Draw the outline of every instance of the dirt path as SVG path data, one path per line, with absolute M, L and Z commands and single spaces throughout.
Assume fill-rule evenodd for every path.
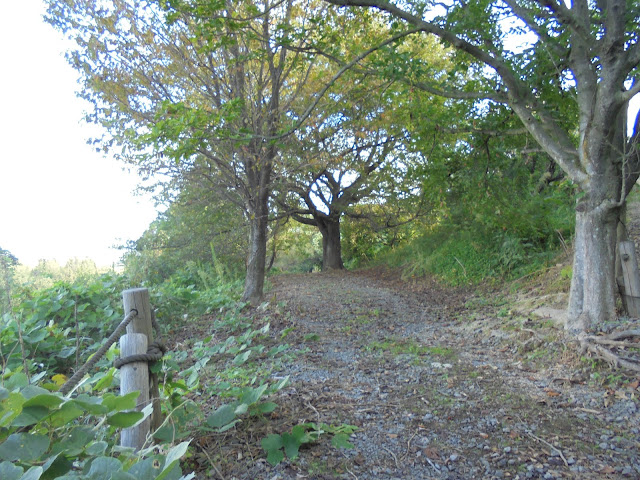
M 219 475 L 224 478 L 284 480 L 295 479 L 481 479 L 640 478 L 638 383 L 604 371 L 590 376 L 590 366 L 576 360 L 551 322 L 522 316 L 497 299 L 444 290 L 429 284 L 413 284 L 401 281 L 396 274 L 382 271 L 362 271 L 280 276 L 273 279 L 271 306 L 279 305 L 277 312 L 271 310 L 273 330 L 288 331 L 287 342 L 297 345 L 298 353 L 276 376 L 290 375 L 291 385 L 280 392 L 276 402 L 282 407 L 269 428 L 286 430 L 303 421 L 359 427 L 351 437 L 354 449 L 338 449 L 330 445 L 329 436 L 303 451 L 298 459 L 271 467 L 261 458 L 238 454 L 243 460 Z

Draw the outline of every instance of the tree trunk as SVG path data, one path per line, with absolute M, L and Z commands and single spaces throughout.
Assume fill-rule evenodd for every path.
M 601 115 L 599 122 L 583 122 L 579 152 L 581 163 L 585 166 L 590 178 L 588 186 L 576 208 L 573 273 L 565 329 L 575 335 L 597 327 L 600 323 L 616 320 L 616 248 L 618 240 L 618 226 L 626 204 L 625 197 L 638 177 L 634 165 L 625 165 L 624 155 L 625 147 L 624 117 L 626 109 L 619 110 L 616 121 L 611 122 L 612 115 L 606 115 L 606 108 L 592 116 Z M 633 168 L 631 175 L 625 169 Z
M 566 329 L 573 334 L 577 334 L 593 328 L 599 323 L 614 320 L 616 316 L 615 307 L 616 282 L 615 277 L 615 257 L 619 208 L 596 208 L 589 211 L 581 211 L 582 203 L 576 215 L 576 228 L 574 244 L 575 252 Z
M 265 205 L 258 205 L 257 211 L 251 212 L 249 239 L 249 250 L 247 260 L 247 267 L 243 297 L 243 301 L 249 302 L 252 306 L 256 306 L 261 302 L 263 295 L 264 282 L 266 263 L 268 213 Z
M 344 267 L 342 260 L 341 253 L 340 220 L 322 218 L 317 220 L 319 229 L 322 235 L 323 241 L 323 257 L 322 270 L 343 269 Z

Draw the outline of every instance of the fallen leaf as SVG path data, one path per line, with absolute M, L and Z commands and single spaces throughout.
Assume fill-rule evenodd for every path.
M 560 396 L 562 394 L 550 388 L 544 388 L 545 393 L 546 391 L 547 396 L 552 397 Z
M 387 434 L 389 438 L 396 438 L 399 436 L 396 434 Z
M 615 397 L 618 399 L 625 400 L 627 399 L 627 395 L 625 391 L 621 390 L 617 390 L 615 393 Z
M 484 439 L 486 439 L 490 436 L 489 435 L 483 432 L 479 432 L 479 436 Z
M 638 388 L 640 385 L 640 380 L 634 380 L 636 381 L 630 382 L 627 386 L 627 387 L 633 390 L 638 389 Z
M 429 458 L 433 460 L 439 460 L 440 458 L 439 452 L 434 448 L 432 447 L 426 447 L 424 450 L 424 454 Z
M 608 466 L 604 466 L 600 471 L 600 473 L 606 474 L 610 474 L 615 473 L 616 469 L 614 467 Z

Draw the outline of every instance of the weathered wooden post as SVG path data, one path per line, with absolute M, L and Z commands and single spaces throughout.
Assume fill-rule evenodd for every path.
M 145 288 L 137 288 L 123 291 L 122 295 L 123 297 L 124 311 L 126 315 L 133 309 L 137 310 L 138 314 L 134 319 L 127 327 L 127 333 L 141 333 L 146 334 L 149 345 L 153 340 L 152 313 L 151 308 L 149 291 Z
M 140 394 L 138 398 L 137 409 L 140 410 L 146 406 L 149 402 L 149 373 L 147 361 L 139 361 L 125 364 L 120 367 L 120 375 L 121 381 L 120 386 L 121 396 L 139 390 Z M 129 428 L 123 429 L 121 433 L 121 445 L 127 447 L 132 447 L 137 450 L 143 447 L 150 429 L 150 417 L 147 417 L 144 421 L 137 425 Z M 120 343 L 121 357 L 124 358 L 131 355 L 146 354 L 147 350 L 147 335 L 140 333 L 129 333 L 121 336 Z
M 628 315 L 635 318 L 640 318 L 640 277 L 635 250 L 635 246 L 633 241 L 625 241 L 619 243 L 619 250 L 622 268 L 624 287 L 624 302 Z
M 134 309 L 139 313 L 127 327 L 127 334 L 122 336 L 120 344 L 122 358 L 133 355 L 146 354 L 148 345 L 153 342 L 152 314 L 148 289 L 142 288 L 123 290 L 123 300 L 125 315 Z M 140 391 L 137 407 L 139 411 L 149 404 L 149 373 L 147 361 L 124 364 L 121 368 L 121 396 L 134 391 Z M 125 429 L 121 433 L 121 445 L 138 449 L 142 447 L 150 430 L 151 419 L 147 418 L 137 426 Z

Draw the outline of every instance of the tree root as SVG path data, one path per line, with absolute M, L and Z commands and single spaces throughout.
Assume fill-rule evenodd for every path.
M 588 352 L 598 358 L 606 361 L 613 368 L 622 368 L 636 372 L 640 372 L 640 328 L 638 329 L 629 329 L 615 332 L 605 335 L 594 335 L 580 334 L 578 338 L 581 354 Z M 635 351 L 630 351 L 626 349 L 638 349 Z M 627 356 L 631 354 L 634 356 Z M 624 351 L 627 355 L 623 354 Z

